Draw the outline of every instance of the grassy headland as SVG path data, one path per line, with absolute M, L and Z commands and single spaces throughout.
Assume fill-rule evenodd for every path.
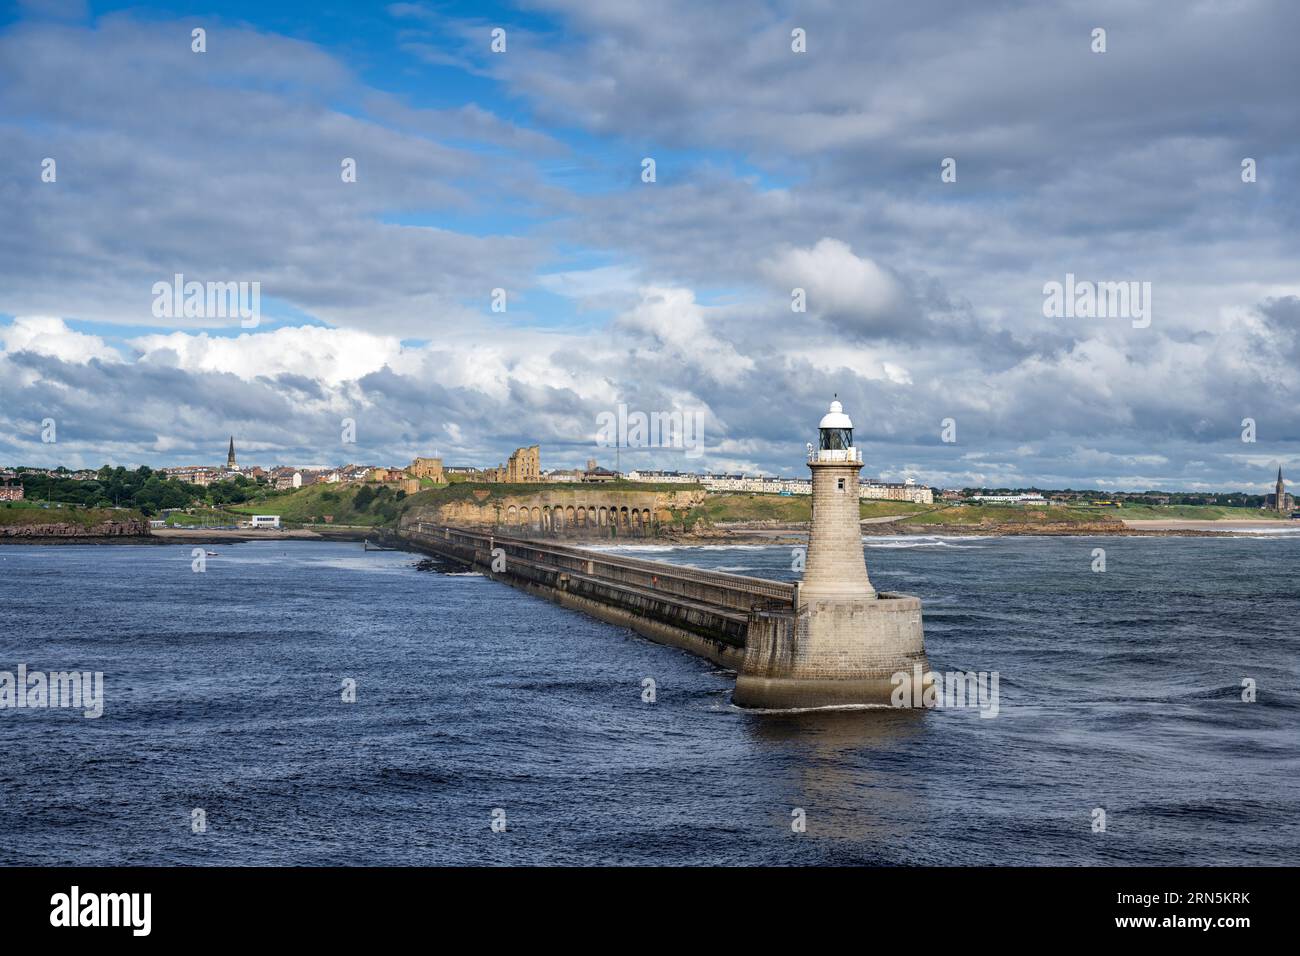
M 688 529 L 702 523 L 714 525 L 747 522 L 773 522 L 791 525 L 811 520 L 811 495 L 785 496 L 767 493 L 718 492 L 709 494 L 704 503 L 690 510 L 685 517 Z M 912 515 L 925 511 L 929 506 L 900 501 L 883 501 L 874 500 L 860 502 L 860 517 L 865 518 Z
M 1105 509 L 1113 512 L 1115 517 L 1122 519 L 1145 520 L 1277 520 L 1280 516 L 1275 512 L 1258 508 L 1215 505 L 1139 505 L 1125 504 L 1121 509 Z
M 1011 505 L 952 505 L 934 507 L 901 520 L 899 525 L 950 526 L 1012 526 L 1074 524 L 1090 524 L 1102 522 L 1119 522 L 1114 512 L 1100 509 L 1063 506 L 1044 508 L 1033 508 Z
M 90 528 L 111 522 L 123 522 L 143 519 L 142 513 L 133 509 L 95 508 L 71 504 L 50 504 L 47 508 L 44 502 L 23 500 L 0 504 L 0 526 L 11 527 L 64 524 Z

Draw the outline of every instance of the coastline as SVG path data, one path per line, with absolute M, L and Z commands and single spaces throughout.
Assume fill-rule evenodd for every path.
M 152 530 L 144 534 L 124 535 L 74 535 L 40 536 L 0 535 L 0 545 L 93 545 L 124 544 L 144 546 L 174 544 L 215 544 L 236 542 L 325 540 L 358 541 L 372 540 L 387 547 L 397 538 L 388 530 L 341 527 L 336 529 L 293 529 L 289 530 L 251 529 L 203 529 L 199 530 L 169 529 Z
M 860 524 L 863 537 L 930 536 L 1001 537 L 1005 536 L 1088 537 L 1119 536 L 1142 537 L 1234 537 L 1246 534 L 1300 534 L 1300 521 L 1261 519 L 1135 519 L 1082 523 L 1029 524 L 1016 522 L 962 525 L 950 524 L 917 525 L 902 522 L 907 515 L 864 519 Z M 372 541 L 381 546 L 402 548 L 402 541 L 393 530 L 383 528 L 339 527 L 279 530 L 263 529 L 161 529 L 142 534 L 28 536 L 0 534 L 0 544 L 74 545 L 103 544 L 161 545 L 166 544 L 213 544 L 261 541 L 285 542 L 311 540 Z M 808 525 L 761 521 L 728 523 L 696 531 L 666 530 L 656 537 L 599 539 L 596 543 L 606 546 L 667 545 L 799 545 L 807 543 Z M 591 538 L 574 538 L 579 544 Z M 561 534 L 555 539 L 568 540 Z

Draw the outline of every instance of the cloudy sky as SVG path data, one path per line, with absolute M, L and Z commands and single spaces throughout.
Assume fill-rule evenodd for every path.
M 628 466 L 801 474 L 802 451 L 833 392 L 854 418 L 868 474 L 933 484 L 1266 490 L 1279 463 L 1300 476 L 1300 55 L 1300 5 L 1284 0 L 1159 3 L 1014 0 L 890 3 L 529 0 L 517 6 L 449 3 L 21 3 L 0 17 L 0 463 L 71 466 L 219 463 L 232 433 L 245 463 L 401 463 L 436 451 L 449 463 L 494 465 L 520 444 L 541 443 L 543 468 L 614 459 L 597 441 L 598 415 L 616 410 L 703 412 L 705 451 L 625 449 Z M 258 325 L 220 316 L 156 317 L 154 283 L 260 282 Z M 1044 315 L 1045 284 L 1076 281 L 1151 283 L 1149 324 L 1128 317 Z M 342 443 L 342 419 L 355 420 L 356 444 Z M 54 420 L 57 442 L 42 442 L 44 420 Z

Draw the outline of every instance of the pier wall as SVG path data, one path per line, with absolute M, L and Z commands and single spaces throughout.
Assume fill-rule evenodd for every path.
M 856 601 L 803 599 L 794 584 L 641 560 L 547 542 L 417 522 L 400 532 L 408 547 L 453 560 L 521 590 L 633 630 L 657 642 L 685 649 L 737 672 L 735 703 L 756 708 L 799 708 L 869 703 L 887 706 L 892 688 L 890 676 L 919 664 L 928 671 L 922 640 L 920 601 L 912 596 L 880 592 Z
M 743 662 L 750 619 L 755 611 L 791 608 L 795 589 L 791 584 L 675 566 L 554 544 L 420 522 L 402 531 L 402 537 L 411 547 L 455 560 L 490 577 L 557 603 L 633 629 L 653 640 L 697 653 L 723 666 L 738 670 Z

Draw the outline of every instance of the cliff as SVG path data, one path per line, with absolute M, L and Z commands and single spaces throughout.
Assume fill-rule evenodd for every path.
M 150 531 L 147 519 L 135 512 L 110 509 L 70 510 L 72 509 L 18 508 L 0 508 L 0 539 L 13 540 L 142 537 L 148 536 Z
M 697 487 L 667 489 L 629 483 L 609 484 L 536 484 L 528 485 L 460 485 L 446 491 L 415 495 L 401 518 L 400 528 L 406 529 L 419 522 L 478 529 L 501 528 L 515 534 L 543 533 L 577 536 L 604 536 L 612 527 L 643 535 L 681 520 L 681 516 L 704 501 L 705 492 Z

